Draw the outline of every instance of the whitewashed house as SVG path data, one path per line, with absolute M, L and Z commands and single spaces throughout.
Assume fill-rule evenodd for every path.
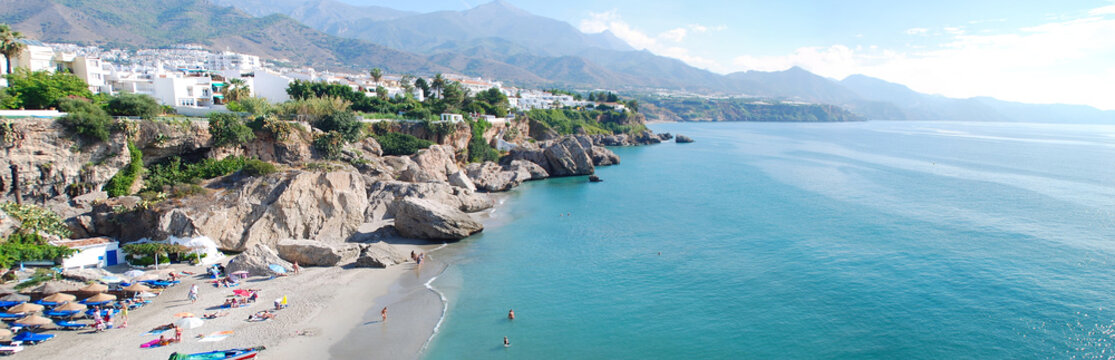
M 120 250 L 118 242 L 106 237 L 93 237 L 95 238 L 77 239 L 71 239 L 51 241 L 52 245 L 67 247 L 78 251 L 75 254 L 62 260 L 62 268 L 84 268 L 89 267 L 98 268 L 115 265 L 123 261 L 123 255 Z

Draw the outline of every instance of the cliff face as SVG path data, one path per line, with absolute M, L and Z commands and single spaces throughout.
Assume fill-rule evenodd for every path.
M 472 137 L 471 130 L 467 124 L 463 123 L 458 123 L 446 134 L 438 134 L 435 130 L 428 127 L 425 123 L 419 122 L 404 122 L 394 124 L 392 131 L 398 132 L 414 136 L 418 138 L 430 141 L 436 144 L 447 145 L 451 146 L 456 149 L 465 149 Z
M 52 120 L 46 119 L 15 119 L 2 124 L 0 145 L 4 154 L 4 160 L 0 161 L 0 201 L 15 201 L 17 187 L 23 201 L 42 202 L 69 193 L 75 196 L 100 188 L 130 161 L 124 134 L 114 134 L 109 141 L 92 144 L 85 144 Z

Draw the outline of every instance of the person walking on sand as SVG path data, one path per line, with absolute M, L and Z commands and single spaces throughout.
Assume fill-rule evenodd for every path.
M 385 322 L 387 318 L 387 307 L 385 306 L 381 311 L 382 322 Z
M 198 292 L 199 288 L 198 288 L 197 284 L 193 284 L 190 289 L 188 293 L 188 299 L 192 302 L 196 303 L 198 299 Z
M 510 320 L 514 320 L 515 318 L 515 314 L 513 309 L 511 309 L 508 314 L 508 319 Z
M 293 264 L 293 270 L 294 274 L 298 274 L 299 273 L 301 268 L 300 267 L 297 261 L 296 260 Z
M 119 318 L 121 322 L 119 328 L 125 328 L 127 327 L 128 315 L 128 309 L 129 305 L 126 301 L 122 306 Z

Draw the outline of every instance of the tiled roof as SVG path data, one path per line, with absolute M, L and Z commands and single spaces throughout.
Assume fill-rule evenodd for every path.
M 94 237 L 92 238 L 78 239 L 54 241 L 50 242 L 54 245 L 59 246 L 65 246 L 71 248 L 78 248 L 85 247 L 93 245 L 106 244 L 115 242 L 116 241 L 106 237 Z

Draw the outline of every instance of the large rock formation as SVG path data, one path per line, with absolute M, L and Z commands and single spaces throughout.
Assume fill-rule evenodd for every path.
M 150 163 L 157 162 L 167 157 L 198 153 L 207 153 L 212 145 L 212 137 L 209 131 L 207 122 L 183 120 L 175 122 L 161 121 L 142 120 L 131 123 L 136 130 L 133 139 L 134 143 L 143 153 L 145 162 Z
M 601 146 L 594 146 L 591 148 L 590 155 L 595 166 L 605 166 L 618 165 L 620 162 L 620 157 L 610 150 Z
M 124 133 L 116 133 L 106 142 L 89 143 L 70 133 L 52 119 L 38 119 L 28 118 L 11 121 L 0 121 L 0 148 L 3 152 L 5 161 L 0 166 L 0 201 L 15 201 L 17 187 L 23 200 L 30 202 L 42 202 L 61 195 L 75 196 L 100 188 L 123 167 L 130 161 Z
M 366 213 L 366 221 L 373 222 L 394 217 L 397 211 L 396 200 L 407 197 L 411 197 L 430 200 L 449 206 L 463 212 L 476 212 L 488 209 L 494 206 L 492 199 L 483 194 L 479 194 L 469 190 L 440 183 L 410 183 L 395 181 L 381 181 L 371 185 L 368 190 L 369 206 Z
M 479 191 L 490 192 L 498 192 L 507 191 L 520 184 L 531 177 L 527 172 L 525 180 L 516 172 L 507 171 L 497 164 L 490 162 L 469 164 L 466 168 L 466 172 Z
M 676 144 L 677 143 L 691 143 L 695 141 L 693 139 L 689 137 L 684 135 L 678 134 L 675 139 Z
M 483 230 L 483 225 L 473 219 L 467 214 L 457 209 L 435 201 L 413 197 L 407 197 L 396 200 L 395 227 L 402 236 L 410 238 L 436 240 L 458 240 Z
M 280 258 L 278 254 L 268 246 L 258 243 L 256 243 L 232 259 L 225 268 L 230 273 L 241 271 L 247 271 L 250 275 L 257 276 L 271 275 L 275 272 L 269 268 L 271 264 L 278 265 L 288 272 L 292 270 L 292 264 Z
M 447 177 L 450 185 L 458 187 L 472 191 L 476 191 L 477 189 L 475 185 L 464 171 L 460 170 L 456 172 L 448 175 Z
M 589 175 L 594 173 L 595 169 L 590 154 L 592 145 L 592 141 L 586 136 L 581 135 L 577 136 L 567 136 L 557 140 L 543 150 L 543 152 L 550 166 L 546 168 L 549 174 L 555 177 Z
M 549 173 L 543 168 L 535 163 L 523 160 L 512 160 L 505 170 L 515 173 L 517 178 L 523 181 L 544 179 L 549 177 Z
M 355 244 L 340 244 L 336 246 L 317 241 L 309 240 L 282 240 L 277 243 L 276 248 L 279 256 L 284 260 L 306 266 L 333 266 L 349 262 L 355 259 L 360 253 L 360 247 Z
M 400 251 L 391 245 L 381 241 L 376 243 L 360 245 L 361 251 L 354 265 L 357 267 L 382 268 L 407 262 L 410 260 L 408 255 Z
M 448 175 L 461 171 L 456 164 L 455 157 L 455 151 L 453 147 L 442 145 L 433 145 L 426 149 L 420 150 L 414 155 L 410 157 L 421 171 L 438 181 L 445 182 L 448 180 Z
M 159 208 L 148 210 L 154 214 L 154 226 L 145 236 L 155 240 L 161 240 L 171 236 L 182 237 L 206 236 L 214 240 L 221 249 L 239 251 L 257 243 L 272 245 L 280 239 L 307 239 L 335 243 L 343 242 L 354 233 L 363 221 L 368 202 L 366 185 L 362 176 L 354 171 L 336 171 L 323 173 L 300 171 L 288 171 L 261 177 L 210 185 L 218 189 L 215 193 L 193 198 L 178 204 L 162 204 Z

